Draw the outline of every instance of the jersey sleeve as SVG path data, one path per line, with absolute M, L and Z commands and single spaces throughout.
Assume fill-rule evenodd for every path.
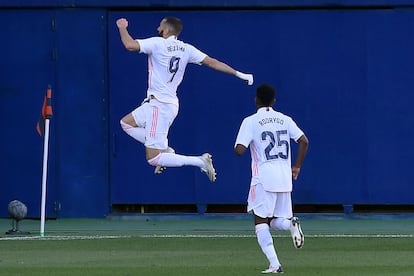
M 245 118 L 242 122 L 242 123 L 238 132 L 238 133 L 234 147 L 235 145 L 235 148 L 237 144 L 240 144 L 246 147 L 247 148 L 253 139 L 251 127 L 251 120 L 248 119 L 250 118 Z
M 152 38 L 142 39 L 136 39 L 140 46 L 140 53 L 149 54 L 147 55 L 152 54 L 152 53 L 157 46 L 156 46 L 158 42 L 159 37 L 150 37 Z
M 189 52 L 189 63 L 197 64 L 201 65 L 201 63 L 207 56 L 208 55 L 204 53 L 192 45 L 191 44 L 187 44 L 187 48 Z
M 290 137 L 296 142 L 304 133 L 303 132 L 297 125 L 293 120 L 292 118 L 288 117 L 289 119 L 289 129 L 288 129 Z

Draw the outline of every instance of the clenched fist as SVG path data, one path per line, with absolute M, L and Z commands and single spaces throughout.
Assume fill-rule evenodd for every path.
M 128 26 L 128 22 L 125 18 L 121 18 L 117 20 L 116 23 L 118 28 L 127 28 Z

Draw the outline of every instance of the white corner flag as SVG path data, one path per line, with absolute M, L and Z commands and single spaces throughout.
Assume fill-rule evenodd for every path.
M 38 121 L 36 128 L 40 136 L 44 137 L 43 165 L 42 179 L 41 211 L 41 217 L 40 236 L 44 238 L 45 218 L 46 214 L 45 208 L 46 210 L 46 187 L 47 179 L 48 157 L 49 133 L 50 124 L 50 120 L 53 116 L 52 105 L 52 93 L 51 86 L 49 85 L 45 96 L 42 108 L 41 115 Z

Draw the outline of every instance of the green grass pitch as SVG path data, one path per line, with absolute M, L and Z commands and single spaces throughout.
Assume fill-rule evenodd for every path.
M 0 275 L 144 275 L 166 275 L 170 276 L 203 275 L 261 275 L 260 271 L 266 268 L 267 262 L 256 241 L 251 221 L 237 220 L 173 221 L 150 221 L 62 220 L 48 223 L 46 229 L 51 229 L 43 239 L 34 234 L 27 237 L 16 237 L 8 235 L 0 235 Z M 287 275 L 414 275 L 414 253 L 413 220 L 350 220 L 337 221 L 321 220 L 304 220 L 302 224 L 306 236 L 304 249 L 294 249 L 289 233 L 273 233 L 277 253 Z M 25 230 L 35 231 L 36 222 L 30 222 Z M 7 222 L 0 220 L 0 227 L 7 227 Z M 342 223 L 342 228 L 334 229 Z

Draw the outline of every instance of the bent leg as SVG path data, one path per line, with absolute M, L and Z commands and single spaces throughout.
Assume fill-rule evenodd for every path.
M 122 118 L 120 121 L 121 128 L 130 136 L 143 144 L 145 143 L 145 128 L 141 127 L 138 127 L 131 112 L 129 114 Z
M 203 160 L 198 156 L 188 156 L 165 152 L 161 152 L 158 149 L 146 148 L 147 156 L 148 163 L 153 166 L 175 167 L 188 166 L 196 166 L 202 168 L 204 164 Z
M 155 149 L 147 148 L 147 160 L 150 165 L 158 167 L 173 167 L 190 166 L 194 166 L 199 167 L 202 172 L 206 174 L 211 182 L 215 182 L 216 178 L 216 172 L 212 162 L 212 157 L 209 153 L 205 153 L 200 156 L 190 156 L 180 155 L 175 153 L 165 152 L 161 152 Z M 160 152 L 156 155 L 157 151 Z
M 291 220 L 286 218 L 275 218 L 271 220 L 270 225 L 272 229 L 277 230 L 290 230 L 291 222 Z

